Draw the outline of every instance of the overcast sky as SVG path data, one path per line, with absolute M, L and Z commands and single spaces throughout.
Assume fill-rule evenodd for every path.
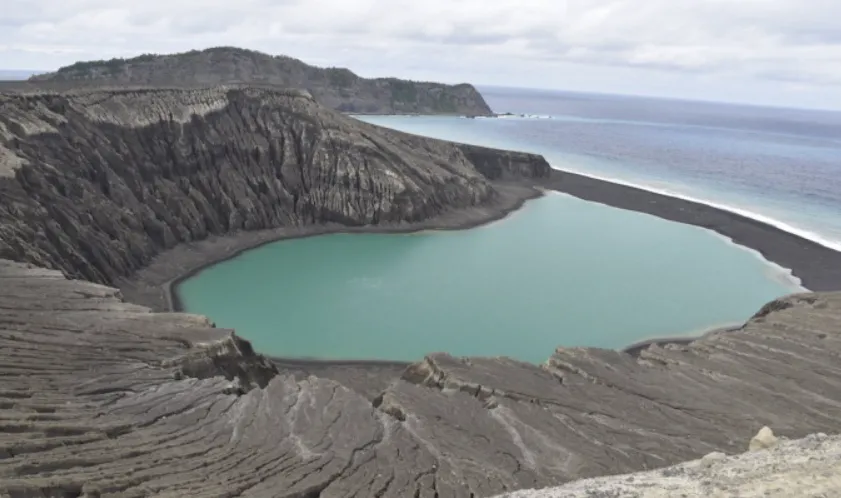
M 841 0 L 130 0 L 0 0 L 0 69 L 48 70 L 77 61 L 231 45 L 296 57 L 313 64 L 349 67 L 362 76 L 392 76 L 443 81 L 633 94 L 841 109 Z

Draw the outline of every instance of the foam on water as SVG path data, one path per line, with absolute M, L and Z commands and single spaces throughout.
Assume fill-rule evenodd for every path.
M 507 114 L 494 116 L 478 116 L 477 119 L 502 119 L 529 120 L 548 119 L 571 123 L 592 124 L 606 124 L 636 126 L 671 129 L 706 130 L 724 132 L 737 132 L 743 134 L 762 136 L 768 135 L 789 138 L 797 138 L 802 139 L 808 136 L 785 132 L 742 128 L 729 128 L 724 126 L 704 125 L 699 124 L 620 119 L 594 118 L 564 115 Z M 822 137 L 818 138 L 810 137 L 825 142 L 836 144 L 841 144 L 841 140 L 832 138 Z

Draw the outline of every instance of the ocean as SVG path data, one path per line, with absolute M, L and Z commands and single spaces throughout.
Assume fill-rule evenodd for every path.
M 841 251 L 841 112 L 806 110 L 581 93 L 484 87 L 479 89 L 495 113 L 515 113 L 513 117 L 471 119 L 450 117 L 361 116 L 363 120 L 409 132 L 481 145 L 510 148 L 543 154 L 553 167 L 705 203 L 750 217 Z
M 410 235 L 338 234 L 271 243 L 205 270 L 182 283 L 178 291 L 186 310 L 208 315 L 220 326 L 236 328 L 262 352 L 279 356 L 330 359 L 418 360 L 431 351 L 446 351 L 456 355 L 509 356 L 531 362 L 545 361 L 555 347 L 587 346 L 617 348 L 652 337 L 688 335 L 744 321 L 769 300 L 801 289 L 785 270 L 707 230 L 589 202 L 559 193 L 533 201 L 507 218 L 479 228 L 454 232 L 424 232 Z M 404 131 L 451 140 L 540 153 L 555 167 L 701 201 L 759 219 L 832 247 L 841 246 L 841 114 L 628 97 L 481 88 L 494 111 L 518 114 L 500 118 L 365 116 L 359 119 Z

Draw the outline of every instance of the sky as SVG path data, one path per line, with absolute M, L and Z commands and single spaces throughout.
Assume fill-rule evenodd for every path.
M 348 67 L 361 76 L 387 76 L 448 82 L 656 96 L 799 107 L 841 109 L 841 0 L 234 0 L 1 0 L 0 27 L 0 69 L 52 70 L 75 61 L 139 55 L 143 53 L 168 53 L 225 45 L 293 56 L 315 65 Z

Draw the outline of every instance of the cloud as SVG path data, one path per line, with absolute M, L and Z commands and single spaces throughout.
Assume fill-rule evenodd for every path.
M 531 62 L 536 69 L 539 65 L 568 64 L 648 68 L 664 71 L 736 75 L 774 81 L 795 81 L 812 84 L 836 84 L 841 78 L 841 2 L 834 0 L 778 0 L 460 0 L 236 0 L 131 0 L 5 0 L 0 25 L 0 60 L 27 61 L 25 67 L 71 63 L 77 59 L 135 55 L 144 52 L 170 52 L 220 45 L 235 45 L 337 65 L 361 64 L 363 68 L 374 68 L 379 63 L 402 60 L 406 66 L 472 67 L 483 71 Z

